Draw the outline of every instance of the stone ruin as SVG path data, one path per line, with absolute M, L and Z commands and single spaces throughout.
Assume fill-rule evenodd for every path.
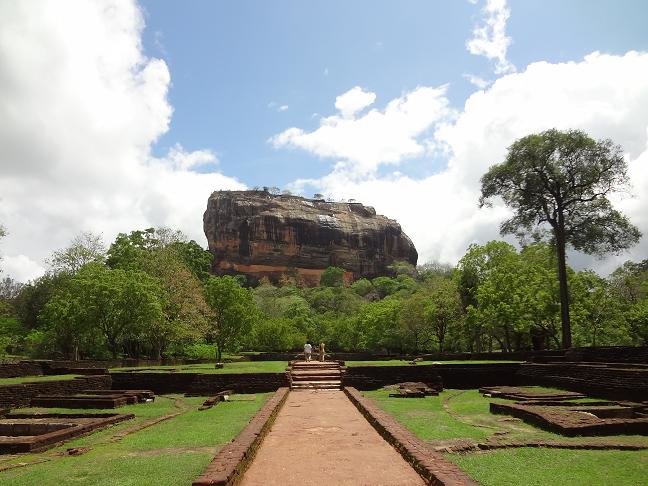
M 10 454 L 41 451 L 52 447 L 57 444 L 102 428 L 133 418 L 134 414 L 71 414 L 49 413 L 11 413 L 4 411 L 0 416 L 0 454 Z
M 490 402 L 490 413 L 510 415 L 538 427 L 567 436 L 592 436 L 625 435 L 629 434 L 648 435 L 648 402 L 636 402 L 597 400 L 579 401 L 586 397 L 582 394 L 562 391 L 556 392 L 535 391 L 530 387 L 521 388 L 513 387 L 489 387 L 478 390 L 487 397 L 515 400 L 514 404 Z

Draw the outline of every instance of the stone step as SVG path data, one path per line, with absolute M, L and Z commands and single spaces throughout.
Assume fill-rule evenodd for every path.
M 292 382 L 312 382 L 333 381 L 341 381 L 340 376 L 336 376 L 332 375 L 334 376 L 311 377 L 292 377 Z
M 300 389 L 341 389 L 341 383 L 309 383 L 301 382 L 299 383 L 293 383 L 291 389 L 299 390 Z
M 317 365 L 294 365 L 293 364 L 292 369 L 329 369 L 331 368 L 338 369 L 342 368 L 339 365 L 335 364 L 329 365 L 323 364 L 319 364 Z
M 309 376 L 330 375 L 341 375 L 340 370 L 292 370 L 291 375 L 296 376 Z
M 338 380 L 312 380 L 308 381 L 304 380 L 305 381 L 293 382 L 293 384 L 306 385 L 340 385 L 342 381 Z

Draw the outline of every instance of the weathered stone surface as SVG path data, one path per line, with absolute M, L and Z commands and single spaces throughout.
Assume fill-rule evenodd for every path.
M 210 196 L 204 218 L 204 229 L 210 250 L 214 255 L 214 272 L 218 274 L 243 273 L 257 279 L 265 276 L 276 282 L 282 275 L 296 277 L 307 285 L 317 285 L 322 272 L 329 266 L 343 267 L 348 273 L 346 278 L 373 277 L 386 274 L 388 266 L 398 260 L 416 264 L 418 256 L 415 247 L 396 221 L 376 214 L 374 209 L 358 203 L 329 202 L 284 195 L 274 195 L 264 191 L 217 191 Z

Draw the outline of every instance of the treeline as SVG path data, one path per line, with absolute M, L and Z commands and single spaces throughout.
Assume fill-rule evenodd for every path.
M 242 350 L 274 351 L 299 350 L 305 341 L 325 342 L 330 350 L 388 352 L 392 353 L 509 351 L 559 348 L 561 319 L 555 250 L 550 244 L 531 244 L 520 250 L 500 240 L 470 247 L 456 267 L 434 264 L 416 267 L 400 262 L 390 267 L 390 276 L 358 280 L 346 286 L 341 268 L 331 267 L 324 272 L 319 288 L 302 288 L 294 278 L 286 277 L 277 286 L 264 279 L 254 288 L 248 287 L 244 276 L 210 276 L 212 254 L 177 231 L 148 229 L 120 235 L 106 250 L 99 237 L 84 233 L 50 257 L 48 274 L 23 286 L 6 277 L 0 284 L 0 354 L 69 359 L 122 357 L 141 358 L 148 357 L 221 358 L 220 353 Z M 576 346 L 648 344 L 648 259 L 640 263 L 627 262 L 605 279 L 593 272 L 568 270 L 573 341 Z

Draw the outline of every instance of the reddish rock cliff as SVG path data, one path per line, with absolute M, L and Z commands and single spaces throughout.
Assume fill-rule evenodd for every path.
M 396 261 L 406 261 L 415 265 L 417 261 L 417 250 L 397 222 L 375 213 L 374 209 L 358 203 L 341 203 L 307 199 L 298 196 L 274 195 L 264 191 L 217 191 L 210 196 L 204 218 L 204 229 L 210 250 L 214 255 L 214 273 L 221 274 L 243 273 L 257 279 L 265 276 L 276 282 L 283 274 L 295 277 L 307 285 L 317 285 L 322 271 L 330 266 L 339 266 L 348 271 L 347 278 L 372 277 L 386 274 L 387 266 Z

